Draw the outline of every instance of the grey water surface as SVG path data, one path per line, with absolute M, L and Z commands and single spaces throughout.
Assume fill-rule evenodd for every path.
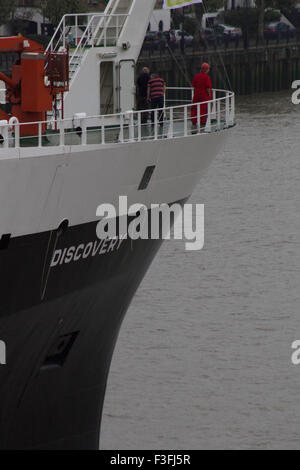
M 185 252 L 182 242 L 165 242 L 138 291 L 126 316 L 117 345 L 109 378 L 102 425 L 101 449 L 300 449 L 300 366 L 293 365 L 291 344 L 300 337 L 300 108 L 291 103 L 291 92 L 239 97 L 237 105 L 237 125 L 224 149 L 213 162 L 193 195 L 192 202 L 205 204 L 205 248 L 198 252 Z

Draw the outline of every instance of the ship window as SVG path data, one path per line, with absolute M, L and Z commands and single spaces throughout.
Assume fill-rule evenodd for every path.
M 139 186 L 138 189 L 139 190 L 145 190 L 148 186 L 152 177 L 153 173 L 155 169 L 155 165 L 151 166 L 148 166 L 145 171 Z
M 114 112 L 114 81 L 113 66 L 113 62 L 101 62 L 100 65 L 100 115 L 113 114 Z

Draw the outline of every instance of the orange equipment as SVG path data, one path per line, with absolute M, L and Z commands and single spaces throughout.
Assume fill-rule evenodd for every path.
M 0 38 L 0 52 L 16 52 L 20 55 L 17 62 L 12 68 L 12 77 L 10 78 L 0 72 L 0 79 L 6 83 L 6 99 L 12 106 L 10 115 L 0 109 L 0 119 L 9 120 L 12 115 L 17 117 L 20 123 L 35 123 L 41 121 L 46 121 L 46 112 L 53 110 L 53 101 L 58 93 L 62 94 L 69 89 L 68 52 L 49 52 L 45 54 L 43 46 L 31 40 L 25 38 L 19 35 L 14 37 Z M 20 127 L 20 135 L 37 135 L 39 125 L 35 124 Z M 43 133 L 46 126 L 43 123 Z

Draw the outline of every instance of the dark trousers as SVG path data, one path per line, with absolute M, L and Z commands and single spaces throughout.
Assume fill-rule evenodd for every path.
M 164 106 L 164 96 L 159 96 L 161 97 L 153 98 L 151 100 L 151 109 L 156 109 L 163 108 Z M 164 113 L 162 109 L 158 114 L 158 120 L 160 123 L 161 125 L 163 122 L 163 117 Z M 152 110 L 151 115 L 151 120 L 153 124 L 154 122 L 154 113 Z
M 147 110 L 148 108 L 148 106 L 147 97 L 141 96 L 139 96 L 137 102 L 137 109 L 140 110 Z M 144 112 L 142 113 L 141 114 L 141 123 L 144 124 L 147 122 L 148 116 L 148 112 Z

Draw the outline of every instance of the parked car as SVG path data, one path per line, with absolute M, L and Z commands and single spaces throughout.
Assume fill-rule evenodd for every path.
M 225 41 L 228 40 L 233 40 L 238 39 L 242 37 L 242 32 L 241 28 L 237 27 L 229 26 L 231 25 L 217 24 L 214 29 L 217 37 L 217 39 Z
M 145 37 L 144 41 L 143 46 L 146 49 L 156 50 L 165 48 L 167 42 L 166 38 L 162 32 L 148 32 Z
M 177 45 L 179 45 L 183 35 L 184 39 L 184 42 L 185 46 L 189 46 L 192 45 L 194 39 L 192 35 L 191 35 L 185 31 L 179 30 L 171 30 L 172 35 L 173 34 Z
M 282 37 L 292 37 L 294 34 L 294 29 L 290 26 L 287 24 L 283 22 L 273 22 L 266 25 L 265 26 L 264 31 L 264 35 L 265 39 L 276 39 Z

